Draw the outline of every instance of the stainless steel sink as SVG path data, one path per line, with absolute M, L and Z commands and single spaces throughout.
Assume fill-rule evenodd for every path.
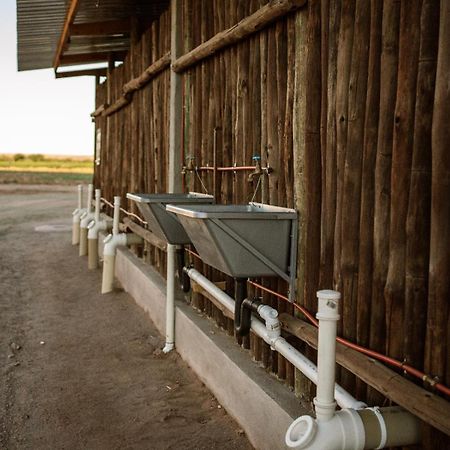
M 296 271 L 298 220 L 297 212 L 291 209 L 255 203 L 245 205 L 177 205 L 171 204 L 167 205 L 167 211 L 177 214 L 180 221 L 204 262 L 235 278 L 241 278 L 265 276 L 279 276 L 290 283 L 290 298 L 293 300 Z
M 209 204 L 214 203 L 214 197 L 210 195 L 195 193 L 182 194 L 176 193 L 151 194 L 127 193 L 127 198 L 136 202 L 141 213 L 148 224 L 149 229 L 160 238 L 172 244 L 179 245 L 190 243 L 190 239 L 179 222 L 177 216 L 165 210 L 165 204 L 193 204 L 204 203 Z

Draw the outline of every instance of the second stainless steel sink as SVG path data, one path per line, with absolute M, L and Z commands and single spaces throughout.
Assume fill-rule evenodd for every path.
M 214 203 L 214 197 L 210 195 L 195 193 L 182 194 L 178 193 L 147 194 L 143 193 L 127 193 L 127 198 L 135 201 L 149 228 L 155 235 L 171 244 L 178 245 L 186 244 L 190 243 L 190 239 L 179 222 L 177 216 L 167 211 L 165 207 L 168 204 L 195 204 L 204 203 L 209 204 Z

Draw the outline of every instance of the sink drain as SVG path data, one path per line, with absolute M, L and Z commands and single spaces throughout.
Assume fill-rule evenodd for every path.
M 43 225 L 35 227 L 34 230 L 37 232 L 63 232 L 71 230 L 71 226 L 66 224 L 45 224 L 47 225 Z

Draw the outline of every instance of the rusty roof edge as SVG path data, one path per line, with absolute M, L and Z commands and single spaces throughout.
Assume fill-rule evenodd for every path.
M 60 37 L 55 55 L 53 62 L 53 68 L 56 70 L 59 65 L 61 56 L 63 52 L 64 48 L 69 37 L 69 29 L 70 25 L 74 22 L 78 9 L 79 5 L 79 0 L 70 0 L 67 10 L 66 17 L 64 21 L 62 32 Z

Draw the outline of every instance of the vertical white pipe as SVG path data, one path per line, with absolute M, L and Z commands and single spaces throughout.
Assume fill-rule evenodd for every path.
M 96 189 L 95 192 L 95 219 L 96 223 L 98 223 L 100 219 L 100 209 L 101 195 L 101 191 L 100 189 Z
M 175 338 L 175 259 L 176 246 L 171 244 L 167 244 L 167 282 L 166 305 L 166 342 L 163 350 L 165 354 L 169 352 L 174 348 Z
M 169 106 L 170 110 L 169 115 L 169 156 L 168 187 L 170 193 L 177 193 L 182 192 L 182 182 L 181 171 L 182 167 L 181 154 L 181 142 L 182 136 L 179 131 L 181 127 L 183 111 L 182 98 L 182 75 L 177 73 L 173 69 L 170 72 L 170 101 Z M 172 63 L 183 54 L 183 37 L 181 25 L 182 19 L 182 0 L 171 0 L 171 61 Z
M 93 192 L 93 184 L 89 184 L 88 187 L 87 207 L 87 212 L 90 213 L 92 212 L 92 208 Z
M 82 209 L 82 203 L 83 189 L 83 185 L 78 185 L 78 209 Z
M 119 234 L 119 229 L 120 209 L 121 197 L 119 196 L 115 196 L 114 199 L 114 205 L 113 226 L 113 235 L 115 235 Z
M 317 292 L 318 304 L 318 312 L 315 317 L 319 320 L 318 347 L 318 373 L 317 394 L 314 400 L 316 415 L 317 419 L 325 421 L 329 420 L 334 416 L 336 405 L 334 393 L 335 389 L 336 342 L 337 321 L 339 320 L 339 305 L 340 293 L 332 290 L 322 290 Z

